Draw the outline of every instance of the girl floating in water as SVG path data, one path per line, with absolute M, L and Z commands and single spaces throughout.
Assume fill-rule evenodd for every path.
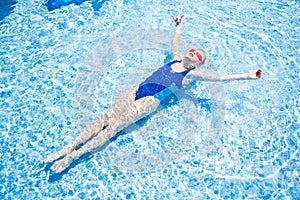
M 66 156 L 54 164 L 51 169 L 58 173 L 67 168 L 72 161 L 86 153 L 91 151 L 106 143 L 111 138 L 115 136 L 118 132 L 144 117 L 154 112 L 158 107 L 161 101 L 175 90 L 186 87 L 189 79 L 192 79 L 202 81 L 227 81 L 236 80 L 257 79 L 261 77 L 262 72 L 261 70 L 249 71 L 249 73 L 224 76 L 219 77 L 211 74 L 207 74 L 194 70 L 194 69 L 198 68 L 205 62 L 206 58 L 205 52 L 202 50 L 191 49 L 182 57 L 179 52 L 179 47 L 181 23 L 183 16 L 178 13 L 178 16 L 173 18 L 176 25 L 176 32 L 173 41 L 172 54 L 173 52 L 173 60 L 156 71 L 143 82 L 137 86 L 123 94 L 99 119 L 95 121 L 79 134 L 79 135 L 75 140 L 64 147 L 59 151 L 48 156 L 44 162 L 47 163 L 52 162 L 63 156 Z M 80 149 L 76 150 L 75 149 L 79 144 L 84 144 Z

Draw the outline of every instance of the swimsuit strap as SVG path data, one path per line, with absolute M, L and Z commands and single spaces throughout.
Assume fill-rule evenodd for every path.
M 174 60 L 168 63 L 169 67 L 170 66 L 176 63 L 179 63 L 183 61 L 181 60 Z
M 176 63 L 180 63 L 183 61 L 179 60 L 174 60 L 165 65 L 166 67 L 167 65 L 170 70 L 171 68 L 171 66 Z
M 180 63 L 183 61 L 181 60 L 174 60 L 170 62 L 166 65 L 171 69 L 171 66 L 176 63 Z M 174 73 L 179 73 L 184 76 L 190 71 L 193 69 L 187 69 L 187 70 L 180 72 L 176 72 Z

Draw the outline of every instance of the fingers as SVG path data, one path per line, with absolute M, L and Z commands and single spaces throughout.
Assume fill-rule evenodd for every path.
M 178 12 L 177 18 L 181 20 L 184 16 L 185 15 L 180 15 L 180 12 Z
M 184 14 L 182 15 L 181 16 L 179 11 L 177 17 L 179 18 L 183 18 Z
M 262 74 L 262 70 L 260 69 L 256 71 L 256 77 L 259 78 L 260 78 Z
M 179 11 L 177 17 L 174 17 L 172 14 L 172 17 L 174 21 L 179 20 L 181 20 L 184 16 L 184 14 L 182 15 L 181 16 Z
M 173 19 L 176 24 L 177 27 L 181 22 L 181 21 L 184 16 L 185 15 L 180 15 L 180 13 L 179 11 L 177 17 L 172 16 Z
M 261 78 L 262 72 L 262 70 L 260 69 L 256 70 L 252 70 L 248 72 L 248 78 L 255 79 Z

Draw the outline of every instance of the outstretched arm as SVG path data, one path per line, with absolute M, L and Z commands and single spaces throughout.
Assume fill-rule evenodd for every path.
M 208 81 L 223 81 L 242 80 L 247 80 L 256 79 L 260 78 L 262 74 L 262 70 L 258 69 L 260 70 L 254 70 L 244 74 L 238 74 L 223 76 L 219 76 L 215 74 L 203 73 L 204 72 L 195 71 L 191 71 L 189 74 L 189 78 L 191 78 L 195 80 Z
M 176 19 L 173 15 L 172 17 L 176 25 L 176 29 L 175 34 L 173 40 L 172 50 L 173 58 L 174 60 L 181 59 L 179 51 L 180 36 L 181 26 L 181 21 L 184 15 L 180 15 L 179 11 L 178 13 L 178 17 L 177 15 Z

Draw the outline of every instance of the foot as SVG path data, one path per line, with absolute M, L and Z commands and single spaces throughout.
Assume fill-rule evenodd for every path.
M 61 157 L 72 152 L 75 148 L 76 147 L 72 144 L 70 144 L 63 148 L 59 151 L 55 153 L 49 155 L 44 161 L 45 164 L 46 162 L 46 164 L 54 161 L 55 160 L 56 160 Z
M 56 162 L 51 168 L 51 169 L 57 173 L 60 173 L 61 172 L 69 166 L 72 160 L 71 156 L 67 155 L 66 157 L 61 160 Z

